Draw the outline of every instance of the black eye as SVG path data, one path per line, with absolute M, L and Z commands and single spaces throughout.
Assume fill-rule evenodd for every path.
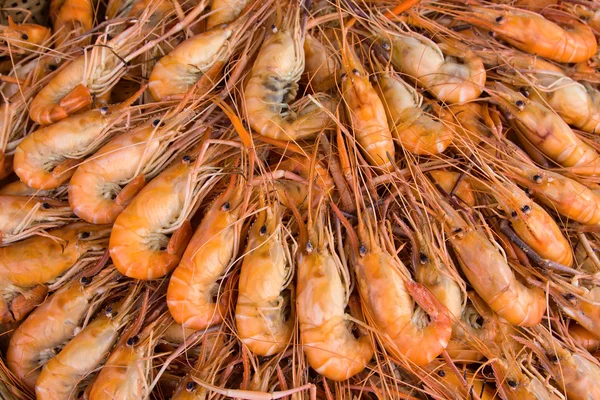
M 91 281 L 92 280 L 88 277 L 82 277 L 81 279 L 80 277 L 80 282 L 82 285 L 86 285 L 90 283 Z
M 278 29 L 274 23 L 271 27 L 271 29 L 273 33 L 277 33 L 278 31 Z
M 160 124 L 160 120 L 158 119 L 154 120 L 152 123 L 153 127 L 158 127 Z
M 83 232 L 80 234 L 80 238 L 82 239 L 86 239 L 89 238 L 91 234 L 89 233 L 91 232 Z
M 128 339 L 126 343 L 129 346 L 133 346 L 140 341 L 138 336 L 133 336 Z
M 499 23 L 503 20 L 503 17 L 501 16 L 498 17 L 494 20 Z
M 513 380 L 508 380 L 507 383 L 511 388 L 513 388 L 517 387 L 517 382 Z
M 47 209 L 51 208 L 50 204 L 46 202 L 44 202 L 43 204 L 42 202 L 42 207 L 43 209 Z
M 309 240 L 306 245 L 306 252 L 311 253 L 313 250 L 313 246 L 311 242 Z
M 359 253 L 362 257 L 363 256 L 367 253 L 367 248 L 363 245 L 362 244 L 359 248 Z
M 183 162 L 187 163 L 191 162 L 191 156 L 187 155 L 186 154 L 183 158 Z
M 532 196 L 534 194 L 533 190 L 529 189 L 528 187 L 526 190 L 525 188 L 525 192 L 528 196 Z
M 103 116 L 104 115 L 108 112 L 109 108 L 105 106 L 100 108 L 100 112 Z
M 341 79 L 344 80 L 347 78 L 347 74 L 346 73 L 342 73 L 341 75 Z
M 542 179 L 541 175 L 536 174 L 536 175 L 533 176 L 533 178 L 534 182 L 540 184 L 538 183 L 542 183 Z
M 355 76 L 360 76 L 360 73 L 358 69 L 353 69 L 352 72 Z
M 525 104 L 522 100 L 517 100 L 515 104 L 516 104 L 516 106 L 520 109 L 524 109 L 522 108 L 526 105 Z
M 517 213 L 516 211 L 512 211 L 511 214 L 512 217 L 515 218 L 516 218 L 518 214 Z
M 29 38 L 29 36 L 25 33 L 24 32 L 21 36 L 22 40 L 28 40 Z
M 230 209 L 230 204 L 231 203 L 227 202 L 223 204 L 222 209 L 224 211 L 229 211 Z
M 420 253 L 419 258 L 421 263 L 424 264 L 428 261 L 428 257 L 423 253 Z
M 438 376 L 443 377 L 447 376 L 446 375 L 445 371 L 441 370 L 438 370 L 437 372 Z
M 489 36 L 494 37 L 496 36 L 496 33 L 494 31 L 490 31 L 488 32 Z
M 524 205 L 521 209 L 523 213 L 527 214 L 531 211 L 531 207 L 528 205 Z
M 53 65 L 49 65 L 48 68 L 51 71 L 55 71 L 58 67 L 59 66 Z
M 186 390 L 189 392 L 193 391 L 196 387 L 196 383 L 192 381 L 191 381 L 186 384 Z
M 384 50 L 388 50 L 388 52 L 391 48 L 390 44 L 388 43 L 384 43 L 383 42 L 382 47 Z
M 527 97 L 529 97 L 530 93 L 529 93 L 528 89 L 524 88 L 520 88 L 519 92 L 524 96 Z
M 461 233 L 463 231 L 462 228 L 458 228 L 454 230 L 454 233 L 457 234 Z
M 575 295 L 571 293 L 568 293 L 563 296 L 565 299 L 570 301 L 575 300 L 576 296 Z
M 267 233 L 267 229 L 266 225 L 264 225 L 260 228 L 259 233 L 262 236 L 266 234 Z
M 554 363 L 558 363 L 559 360 L 557 356 L 555 355 L 554 355 L 550 357 L 550 360 Z

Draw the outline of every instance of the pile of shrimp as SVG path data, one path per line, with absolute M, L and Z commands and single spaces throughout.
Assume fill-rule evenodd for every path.
M 600 2 L 596 0 L 379 0 L 50 0 L 48 27 L 11 19 L 0 30 L 0 398 L 9 400 L 194 399 L 600 399 Z

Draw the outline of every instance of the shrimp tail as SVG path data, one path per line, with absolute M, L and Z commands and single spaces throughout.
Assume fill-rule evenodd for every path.
M 170 254 L 175 254 L 181 256 L 185 250 L 186 247 L 192 236 L 193 231 L 189 220 L 186 220 L 181 227 L 176 230 L 173 234 L 168 244 L 167 251 Z
M 58 105 L 54 105 L 51 109 L 48 116 L 47 116 L 41 121 L 45 124 L 50 124 L 61 119 L 63 119 L 72 114 L 83 109 L 92 104 L 92 97 L 90 91 L 85 85 L 79 84 L 72 89 L 69 93 L 62 98 Z
M 451 322 L 445 311 L 445 308 L 426 286 L 413 281 L 406 281 L 406 287 L 409 293 L 421 308 L 430 316 L 432 324 L 437 325 L 438 330 L 441 328 L 451 331 Z
M 124 206 L 128 205 L 131 200 L 138 194 L 145 185 L 146 181 L 144 175 L 139 175 L 136 177 L 125 186 L 124 186 L 115 199 L 115 203 L 120 206 Z

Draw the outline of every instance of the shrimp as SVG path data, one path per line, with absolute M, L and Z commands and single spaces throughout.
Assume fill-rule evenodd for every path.
M 384 172 L 392 171 L 395 155 L 395 149 L 384 106 L 370 82 L 367 73 L 353 50 L 344 40 L 344 47 L 342 51 L 344 69 L 346 73 L 342 81 L 342 96 L 347 108 L 347 115 L 357 143 L 361 148 L 370 164 Z
M 76 39 L 81 37 L 93 28 L 94 16 L 94 7 L 91 0 L 50 0 L 50 16 L 54 29 L 56 40 L 56 47 L 58 48 L 70 39 Z M 88 45 L 91 39 L 87 38 L 80 43 L 81 46 Z
M 368 210 L 364 222 L 359 223 L 358 235 L 340 213 L 338 217 L 343 220 L 348 232 L 351 260 L 356 273 L 361 301 L 372 324 L 377 331 L 385 349 L 398 359 L 406 359 L 419 366 L 428 364 L 444 351 L 450 339 L 452 331 L 452 322 L 445 308 L 425 286 L 411 280 L 409 272 L 403 263 L 386 250 L 384 235 L 374 224 L 375 218 L 371 210 Z M 431 319 L 428 325 L 425 316 L 414 313 L 413 297 Z
M 167 291 L 167 305 L 174 320 L 185 328 L 202 329 L 214 324 L 221 322 L 228 305 L 223 297 L 218 302 L 215 298 L 220 285 L 218 281 L 226 271 L 237 252 L 240 240 L 241 220 L 243 216 L 247 196 L 244 192 L 244 187 L 239 179 L 237 183 L 235 177 L 231 178 L 230 186 L 218 197 L 207 211 L 200 225 L 192 237 L 179 264 L 171 277 Z
M 592 30 L 585 24 L 575 20 L 567 20 L 562 17 L 560 22 L 565 28 L 545 18 L 540 14 L 533 12 L 506 6 L 497 5 L 492 7 L 485 7 L 473 6 L 469 8 L 469 14 L 458 16 L 457 19 L 491 31 L 498 37 L 518 49 L 555 61 L 565 63 L 572 63 L 583 62 L 591 58 L 598 50 L 597 42 Z
M 104 359 L 118 338 L 119 333 L 132 317 L 133 306 L 136 302 L 140 286 L 134 284 L 124 298 L 118 303 L 114 305 L 108 305 L 101 314 L 88 324 L 72 339 L 62 349 L 57 355 L 44 365 L 36 381 L 35 390 L 37 399 L 71 399 L 85 379 Z
M 546 301 L 544 291 L 538 288 L 526 286 L 517 280 L 507 261 L 503 258 L 497 248 L 483 232 L 469 224 L 447 203 L 441 197 L 431 206 L 436 206 L 444 217 L 444 228 L 447 233 L 449 241 L 457 257 L 462 270 L 468 280 L 479 296 L 499 315 L 514 325 L 523 326 L 532 326 L 538 324 L 546 311 Z
M 539 326 L 535 328 L 536 338 L 532 348 L 536 353 L 542 365 L 551 375 L 554 380 L 565 393 L 569 400 L 591 400 L 600 398 L 600 368 L 598 364 L 577 353 L 570 351 L 555 338 L 544 328 Z
M 61 199 L 66 192 L 66 186 L 62 186 L 56 189 L 48 190 L 40 190 L 31 188 L 21 181 L 16 181 L 0 187 L 0 195 L 7 196 L 22 196 L 29 197 L 34 196 L 58 199 Z
M 595 335 L 580 325 L 576 323 L 571 323 L 568 328 L 568 332 L 572 339 L 576 343 L 591 353 L 600 349 L 600 339 Z
M 435 183 L 439 184 L 442 189 L 447 193 L 450 193 L 454 190 L 455 195 L 466 204 L 470 206 L 475 206 L 475 198 L 473 186 L 468 178 L 462 179 L 459 181 L 461 175 L 460 173 L 446 170 L 434 170 L 429 172 L 430 175 Z
M 552 217 L 541 207 L 529 198 L 526 193 L 508 179 L 501 183 L 494 179 L 492 186 L 475 184 L 480 190 L 490 193 L 498 202 L 500 207 L 509 217 L 510 224 L 520 238 L 536 252 L 542 258 L 551 260 L 569 267 L 573 265 L 573 254 L 571 246 Z
M 206 5 L 206 0 L 202 0 L 183 19 L 162 36 L 146 42 L 143 46 L 139 46 L 141 39 L 147 32 L 141 27 L 148 22 L 156 7 L 152 6 L 145 10 L 134 25 L 125 30 L 110 40 L 106 41 L 107 35 L 102 35 L 91 49 L 64 66 L 37 94 L 33 100 L 29 111 L 30 119 L 42 125 L 47 125 L 58 121 L 88 106 L 92 101 L 92 95 L 103 96 L 114 86 L 125 72 L 126 63 L 134 59 L 148 50 L 153 48 L 163 40 L 178 32 L 185 27 L 201 13 Z
M 141 93 L 137 93 L 134 97 L 119 105 L 111 107 L 104 107 L 68 117 L 52 125 L 40 129 L 25 137 L 15 150 L 14 169 L 18 177 L 30 187 L 38 189 L 54 189 L 68 181 L 74 172 L 74 167 L 79 164 L 82 158 L 98 149 L 111 135 L 115 134 L 122 125 L 128 125 L 130 121 L 126 118 L 133 110 L 129 107 Z
M 348 272 L 339 255 L 335 254 L 331 228 L 324 224 L 326 209 L 318 210 L 316 225 L 312 227 L 310 219 L 308 230 L 302 225 L 300 249 L 297 254 L 297 295 L 296 300 L 301 342 L 306 356 L 311 367 L 320 374 L 331 380 L 342 381 L 361 372 L 373 356 L 374 351 L 368 336 L 363 334 L 358 338 L 353 335 L 350 323 L 351 317 L 344 312 L 349 300 L 348 283 Z M 299 214 L 296 210 L 296 219 L 300 222 Z
M 8 55 L 14 54 L 36 52 L 42 50 L 42 46 L 47 46 L 51 36 L 51 32 L 50 29 L 40 25 L 34 24 L 16 24 L 13 20 L 11 16 L 8 16 L 8 26 L 0 26 L 0 41 L 6 42 L 8 49 Z
M 117 399 L 122 400 L 137 400 L 149 397 L 148 377 L 147 375 L 152 368 L 152 362 L 155 338 L 160 337 L 164 327 L 169 325 L 167 315 L 163 315 L 146 326 L 138 335 L 130 336 L 118 343 L 112 351 L 103 367 L 92 385 L 89 395 L 89 400 Z
M 270 2 L 266 1 L 256 11 L 252 9 L 231 23 L 224 26 L 212 29 L 184 41 L 159 60 L 154 67 L 150 76 L 148 87 L 153 97 L 157 101 L 176 95 L 184 94 L 199 80 L 204 77 L 207 82 L 207 89 L 215 85 L 218 80 L 221 71 L 224 65 L 236 50 L 241 41 L 243 35 L 247 34 L 250 27 L 255 24 Z
M 551 288 L 550 292 L 561 310 L 566 315 L 579 323 L 579 325 L 594 335 L 596 338 L 600 339 L 600 287 L 594 286 L 590 288 L 582 287 L 574 288 L 573 292 L 561 289 Z
M 149 120 L 133 129 L 114 138 L 78 167 L 71 178 L 68 191 L 70 205 L 76 215 L 90 223 L 112 223 L 143 188 L 147 180 L 156 176 L 173 157 L 177 157 L 194 143 L 195 129 L 184 135 L 182 131 L 195 114 L 191 111 L 182 111 L 178 106 L 170 112 Z
M 391 73 L 383 73 L 377 76 L 377 84 L 375 88 L 383 102 L 385 107 L 389 126 L 403 148 L 414 154 L 423 155 L 434 155 L 444 152 L 451 143 L 454 135 L 452 129 L 425 113 L 423 105 L 423 97 L 412 87 L 402 80 Z
M 2 296 L 0 300 L 0 322 L 6 322 L 16 319 L 12 309 L 15 304 L 27 299 L 38 290 L 37 286 L 51 283 L 66 272 L 70 275 L 98 258 L 93 256 L 95 252 L 99 252 L 105 248 L 110 231 L 110 227 L 83 223 L 74 223 L 61 228 L 55 229 L 43 236 L 36 236 L 0 249 L 0 292 Z M 24 313 L 23 309 L 20 314 Z
M 135 279 L 156 279 L 166 275 L 178 265 L 191 235 L 191 226 L 188 218 L 193 208 L 212 188 L 218 179 L 219 168 L 203 165 L 205 161 L 201 155 L 194 160 L 192 156 L 197 156 L 197 151 L 179 158 L 168 168 L 147 184 L 115 220 L 109 243 L 109 250 L 115 266 L 122 274 Z
M 278 203 L 274 203 L 259 214 L 250 231 L 247 245 L 241 268 L 238 290 L 238 297 L 235 315 L 238 332 L 240 339 L 253 353 L 263 356 L 270 356 L 282 351 L 289 343 L 294 327 L 294 317 L 289 315 L 286 305 L 290 302 L 282 292 L 289 284 L 293 275 L 281 221 L 280 210 Z
M 290 107 L 289 103 L 296 97 L 298 89 L 298 82 L 304 69 L 304 51 L 303 46 L 305 34 L 300 25 L 300 2 L 292 1 L 288 13 L 281 29 L 274 26 L 272 34 L 266 38 L 261 47 L 251 70 L 244 92 L 244 103 L 248 121 L 251 127 L 257 132 L 270 138 L 287 141 L 308 138 L 318 133 L 331 123 L 327 113 L 320 108 L 321 106 L 330 112 L 336 108 L 332 101 L 322 101 L 319 107 L 299 116 L 287 111 Z M 324 122 L 314 124 L 315 120 Z
M 438 361 L 434 361 L 425 368 L 425 373 L 419 377 L 427 388 L 437 394 L 445 396 L 439 398 L 456 399 L 474 399 L 473 394 L 476 394 L 480 400 L 496 400 L 498 397 L 496 391 L 491 385 L 487 383 L 487 379 L 468 370 L 459 371 L 467 386 L 464 385 L 453 369 L 447 364 Z
M 40 372 L 39 367 L 45 365 L 65 343 L 74 337 L 80 324 L 97 299 L 110 291 L 115 275 L 108 270 L 104 270 L 92 281 L 86 277 L 76 279 L 65 285 L 51 296 L 30 315 L 15 331 L 11 337 L 6 356 L 7 365 L 12 372 L 27 386 L 32 389 Z
M 600 169 L 600 156 L 596 150 L 582 141 L 560 117 L 551 110 L 536 102 L 532 102 L 521 94 L 512 90 L 498 82 L 494 82 L 488 91 L 501 106 L 513 116 L 513 122 L 520 133 L 537 149 L 554 161 L 564 167 L 569 167 L 570 171 L 587 175 L 597 174 Z
M 566 217 L 583 224 L 592 225 L 600 225 L 600 194 L 575 180 L 560 174 L 545 170 L 532 165 L 511 160 L 508 173 L 520 183 L 527 187 L 538 201 Z
M 313 36 L 307 34 L 304 43 L 305 65 L 304 73 L 307 75 L 308 84 L 315 90 L 326 90 L 335 85 L 334 79 L 339 68 L 337 60 L 332 51 L 327 48 L 322 42 Z
M 393 32 L 385 35 L 380 34 L 380 42 L 384 50 L 390 52 L 391 62 L 398 71 L 415 79 L 418 84 L 430 92 L 438 99 L 447 103 L 464 103 L 478 98 L 482 92 L 486 81 L 486 72 L 482 60 L 470 49 L 456 40 L 447 38 L 448 43 L 437 44 L 424 36 L 411 32 Z M 462 64 L 458 62 L 457 58 L 462 59 Z M 446 57 L 442 50 L 448 55 Z
M 248 4 L 248 0 L 211 0 L 211 12 L 207 19 L 207 30 L 210 30 L 216 27 L 235 21 Z
M 48 198 L 22 196 L 4 195 L 0 195 L 0 207 L 3 211 L 0 215 L 0 229 L 1 235 L 0 244 L 5 245 L 30 237 L 43 230 L 61 226 L 73 220 L 73 215 L 67 203 Z

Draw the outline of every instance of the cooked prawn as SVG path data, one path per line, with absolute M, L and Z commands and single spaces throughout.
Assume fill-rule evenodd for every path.
M 248 4 L 248 0 L 212 0 L 211 5 L 211 12 L 207 20 L 207 29 L 209 30 L 236 20 Z
M 0 42 L 5 42 L 7 46 L 7 50 L 8 55 L 21 53 L 36 52 L 42 50 L 42 46 L 48 46 L 51 35 L 50 29 L 36 24 L 26 24 L 28 23 L 17 24 L 13 21 L 12 17 L 8 15 L 8 26 L 0 26 Z M 0 51 L 1 55 L 5 51 Z
M 54 29 L 54 34 L 56 38 L 56 42 L 55 47 L 59 47 L 71 39 L 76 39 L 81 37 L 93 28 L 95 10 L 91 0 L 51 0 L 49 13 Z M 91 39 L 87 38 L 80 42 L 80 46 L 88 45 Z

